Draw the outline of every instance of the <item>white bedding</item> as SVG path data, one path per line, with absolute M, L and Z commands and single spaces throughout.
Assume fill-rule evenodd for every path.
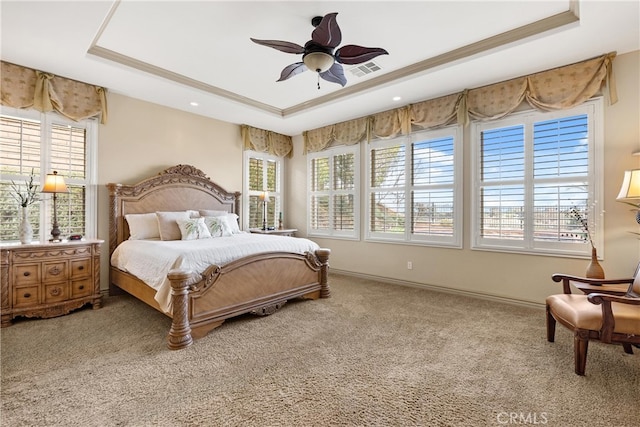
M 316 243 L 304 238 L 243 233 L 225 237 L 186 241 L 180 240 L 165 241 L 155 240 L 127 240 L 121 243 L 114 251 L 111 258 L 111 265 L 132 274 L 143 281 L 157 291 L 154 298 L 165 312 L 171 313 L 171 287 L 167 275 L 170 270 L 175 268 L 186 269 L 201 273 L 209 266 L 213 264 L 222 265 L 234 260 L 254 254 L 273 251 L 279 251 L 303 254 L 307 252 L 315 252 L 319 247 Z

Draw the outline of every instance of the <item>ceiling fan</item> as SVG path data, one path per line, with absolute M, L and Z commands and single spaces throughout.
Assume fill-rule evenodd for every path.
M 319 16 L 314 17 L 311 22 L 314 27 L 310 40 L 303 46 L 291 42 L 275 40 L 262 40 L 250 38 L 255 43 L 273 48 L 287 53 L 302 54 L 302 61 L 294 63 L 284 68 L 278 81 L 283 81 L 306 70 L 311 70 L 318 73 L 318 89 L 320 89 L 319 79 L 321 78 L 327 81 L 340 84 L 345 87 L 346 81 L 342 64 L 354 65 L 362 63 L 383 54 L 388 54 L 387 50 L 380 48 L 371 48 L 354 45 L 346 45 L 341 47 L 334 52 L 335 48 L 340 44 L 342 39 L 341 32 L 336 20 L 337 13 L 330 13 L 323 17 Z

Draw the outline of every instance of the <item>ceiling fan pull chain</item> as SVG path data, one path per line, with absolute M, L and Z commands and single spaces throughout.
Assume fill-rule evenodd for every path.
M 319 91 L 320 89 L 320 73 L 318 73 L 318 80 L 317 87 Z

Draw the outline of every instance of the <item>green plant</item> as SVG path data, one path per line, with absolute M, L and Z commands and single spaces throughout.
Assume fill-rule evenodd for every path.
M 14 199 L 24 208 L 38 201 L 39 201 L 38 185 L 34 183 L 34 174 L 32 168 L 31 174 L 29 180 L 25 180 L 25 190 L 27 191 L 22 191 L 21 187 L 12 180 L 11 183 L 11 187 L 13 191 L 11 194 Z

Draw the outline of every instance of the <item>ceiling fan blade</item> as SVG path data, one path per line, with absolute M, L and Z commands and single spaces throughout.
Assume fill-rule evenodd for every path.
M 298 62 L 290 65 L 286 67 L 282 70 L 280 78 L 276 81 L 278 82 L 286 80 L 295 75 L 302 73 L 308 69 L 303 62 Z
M 359 64 L 367 61 L 380 55 L 388 54 L 387 50 L 380 48 L 369 48 L 356 45 L 345 45 L 337 50 L 335 53 L 336 60 L 341 63 L 346 64 Z
M 313 30 L 311 37 L 313 41 L 323 46 L 334 48 L 338 46 L 341 42 L 341 32 L 336 19 L 337 13 L 331 13 L 326 15 L 325 15 L 319 25 Z
M 339 63 L 334 63 L 332 67 L 328 70 L 326 72 L 320 73 L 320 77 L 327 81 L 339 84 L 344 87 L 347 83 L 343 68 Z
M 258 39 L 250 38 L 254 43 L 265 46 L 270 47 L 283 52 L 288 53 L 296 54 L 300 54 L 304 53 L 304 48 L 301 46 L 295 43 L 285 41 L 273 40 L 262 40 Z

